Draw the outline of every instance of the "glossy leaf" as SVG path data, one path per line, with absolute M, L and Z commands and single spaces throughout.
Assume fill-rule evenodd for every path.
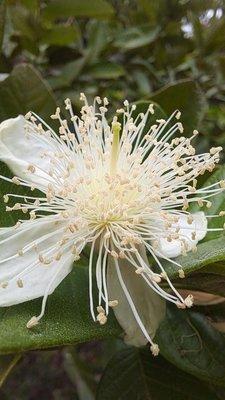
M 50 78 L 48 81 L 50 85 L 53 89 L 58 89 L 66 87 L 70 87 L 72 83 L 79 75 L 82 70 L 85 63 L 85 58 L 78 58 L 77 60 L 69 62 L 62 67 L 59 74 L 55 76 Z
M 190 80 L 185 80 L 167 86 L 154 93 L 151 99 L 158 103 L 165 111 L 168 114 L 170 114 L 178 108 L 182 113 L 181 120 L 184 126 L 185 130 L 184 135 L 190 136 L 193 130 L 198 128 L 200 122 L 204 114 L 205 108 L 205 103 L 203 95 L 200 90 L 197 84 Z
M 40 312 L 41 304 L 41 299 L 28 302 L 15 306 L 0 308 L 0 354 L 17 352 L 21 352 L 33 349 L 43 349 L 66 345 L 75 344 L 93 340 L 106 338 L 120 335 L 122 332 L 111 311 L 110 316 L 106 325 L 102 326 L 92 320 L 89 310 L 88 287 L 87 283 L 88 281 L 87 268 L 80 266 L 75 266 L 73 271 L 69 275 L 48 299 L 48 303 L 45 315 L 38 325 L 30 330 L 26 328 L 26 324 L 30 318 Z
M 0 121 L 17 116 L 19 114 L 25 114 L 31 110 L 36 112 L 44 119 L 49 119 L 49 116 L 55 111 L 56 105 L 53 95 L 47 83 L 43 80 L 38 72 L 31 66 L 26 64 L 22 64 L 14 68 L 14 69 L 10 76 L 0 83 Z
M 204 267 L 213 263 L 217 264 L 217 262 L 225 260 L 225 244 L 224 237 L 220 238 L 201 243 L 197 246 L 197 253 L 188 252 L 186 256 L 181 256 L 176 258 L 176 261 L 181 264 L 184 271 L 186 275 L 199 270 Z M 166 262 L 163 264 L 166 271 L 171 278 L 177 277 L 178 275 L 177 268 L 171 263 Z
M 201 382 L 187 374 L 184 373 L 165 361 L 162 357 L 153 358 L 148 348 L 127 348 L 114 356 L 107 366 L 99 385 L 96 400 L 176 400 L 216 400 L 217 396 L 214 394 Z
M 207 318 L 200 314 L 191 310 L 180 310 L 173 306 L 167 306 L 167 316 L 161 324 L 155 339 L 159 345 L 162 355 L 169 361 L 186 372 L 192 374 L 201 379 L 211 383 L 225 386 L 225 336 L 212 327 Z
M 114 11 L 110 3 L 105 0 L 92 0 L 91 5 L 89 0 L 72 0 L 74 1 L 66 0 L 56 0 L 51 2 L 44 8 L 44 14 L 45 18 L 51 19 L 55 19 L 65 17 L 72 17 L 70 16 L 79 17 L 106 18 L 110 18 L 114 15 Z
M 159 33 L 159 29 L 158 27 L 154 29 L 147 30 L 136 27 L 136 28 L 124 31 L 122 34 L 120 33 L 114 44 L 122 50 L 127 51 L 127 50 L 131 50 L 148 45 L 155 41 Z
M 104 63 L 99 63 L 92 66 L 89 70 L 90 75 L 94 78 L 97 79 L 114 79 L 118 78 L 122 76 L 126 73 L 123 67 L 116 63 L 110 62 Z
M 181 279 L 173 281 L 173 283 L 176 288 L 199 291 L 213 294 L 218 295 L 224 297 L 225 293 L 225 265 L 223 266 L 224 272 L 224 274 L 214 273 L 207 273 L 200 270 L 200 273 L 198 273 L 192 274 L 184 279 Z
M 73 26 L 56 25 L 47 31 L 42 35 L 41 41 L 43 44 L 46 43 L 49 45 L 53 45 L 64 46 L 72 44 L 79 38 L 79 35 L 77 29 Z

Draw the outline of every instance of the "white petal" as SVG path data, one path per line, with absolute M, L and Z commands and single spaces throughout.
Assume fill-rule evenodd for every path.
M 39 262 L 38 257 L 38 253 L 43 253 L 50 247 L 57 243 L 62 238 L 62 231 L 56 232 L 56 229 L 63 228 L 58 225 L 56 226 L 54 220 L 50 221 L 48 217 L 46 220 L 37 220 L 35 224 L 31 224 L 27 223 L 28 228 L 26 231 L 24 227 L 17 229 L 13 228 L 6 228 L 0 229 L 0 306 L 7 306 L 16 304 L 43 296 L 47 288 L 50 295 L 71 270 L 73 261 L 73 257 L 70 253 L 66 252 L 62 255 L 60 261 L 53 261 L 49 266 Z M 34 241 L 38 243 L 42 239 L 44 240 L 38 244 L 38 252 L 33 247 L 21 256 L 13 257 L 17 252 L 25 246 Z M 18 287 L 18 279 L 21 279 L 23 287 Z M 7 288 L 1 287 L 5 282 L 8 282 Z M 28 267 L 35 263 L 37 264 L 33 267 L 29 269 Z
M 121 259 L 119 261 L 120 271 L 127 288 L 140 318 L 151 339 L 153 339 L 160 322 L 161 322 L 165 315 L 166 305 L 164 300 L 150 288 L 141 276 L 135 273 L 135 269 L 127 260 Z M 111 257 L 109 257 L 107 275 L 108 289 L 109 295 L 111 300 L 118 300 L 118 304 L 113 310 L 118 321 L 126 333 L 125 342 L 128 344 L 136 346 L 143 346 L 148 342 L 137 322 L 134 316 L 123 290 L 119 282 L 114 263 Z
M 207 219 L 205 216 L 204 212 L 199 212 L 192 214 L 193 220 L 191 224 L 188 223 L 186 215 L 180 215 L 178 223 L 173 225 L 174 231 L 178 226 L 180 229 L 179 234 L 183 240 L 185 240 L 187 246 L 187 250 L 190 250 L 195 247 L 198 242 L 204 238 L 207 232 Z M 173 258 L 179 256 L 182 252 L 181 240 L 173 240 L 169 242 L 163 237 L 159 239 L 158 248 L 158 255 L 162 257 Z M 196 238 L 194 241 L 192 238 L 192 232 L 196 232 Z
M 24 117 L 21 115 L 17 117 L 3 121 L 0 125 L 0 160 L 6 163 L 16 176 L 26 180 L 32 183 L 47 186 L 49 182 L 45 180 L 50 176 L 45 172 L 50 168 L 49 159 L 45 157 L 41 157 L 44 151 L 49 151 L 50 149 L 45 142 L 26 135 L 24 128 L 26 121 Z M 29 165 L 36 165 L 36 170 L 35 175 L 27 170 Z

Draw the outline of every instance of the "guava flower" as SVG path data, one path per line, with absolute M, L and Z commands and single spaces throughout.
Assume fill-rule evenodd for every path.
M 224 181 L 197 190 L 197 177 L 207 171 L 212 171 L 219 159 L 220 148 L 212 148 L 209 153 L 197 155 L 191 143 L 197 131 L 189 138 L 182 137 L 183 127 L 179 120 L 181 112 L 175 111 L 167 121 L 161 119 L 147 129 L 148 117 L 154 113 L 154 106 L 150 105 L 146 113 L 135 114 L 135 106 L 125 101 L 123 109 L 119 109 L 111 124 L 106 119 L 108 100 L 96 97 L 92 106 L 88 104 L 86 98 L 82 93 L 81 98 L 84 102 L 80 116 L 74 115 L 70 100 L 64 102 L 70 118 L 64 119 L 59 108 L 51 118 L 59 122 L 58 134 L 34 113 L 3 121 L 0 126 L 0 159 L 7 164 L 15 176 L 11 178 L 1 175 L 4 180 L 30 189 L 29 195 L 5 194 L 6 211 L 22 210 L 26 218 L 17 222 L 15 226 L 0 229 L 0 306 L 5 307 L 43 296 L 41 313 L 37 316 L 33 316 L 27 324 L 28 329 L 34 327 L 44 315 L 47 298 L 68 274 L 79 259 L 84 248 L 89 249 L 89 289 L 90 311 L 94 321 L 105 324 L 111 306 L 120 323 L 127 333 L 127 341 L 138 346 L 149 341 L 153 355 L 158 354 L 158 346 L 152 341 L 159 322 L 164 317 L 166 299 L 181 308 L 190 307 L 192 303 L 192 296 L 182 297 L 173 285 L 163 268 L 163 260 L 170 261 L 179 272 L 180 278 L 185 277 L 182 267 L 174 258 L 191 250 L 195 251 L 197 243 L 207 234 L 207 218 L 203 211 L 191 214 L 188 209 L 193 202 L 198 202 L 199 206 L 211 207 L 210 197 L 224 189 Z M 93 297 L 92 288 L 96 283 L 98 290 L 97 304 Z M 160 285 L 161 280 L 167 281 L 170 290 L 164 290 Z

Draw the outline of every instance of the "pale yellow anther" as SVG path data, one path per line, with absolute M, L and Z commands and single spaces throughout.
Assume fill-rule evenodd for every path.
M 180 269 L 178 270 L 179 278 L 184 279 L 185 278 L 185 274 L 183 269 Z
M 118 253 L 116 251 L 112 250 L 111 252 L 111 256 L 115 258 L 118 258 Z
M 98 306 L 97 307 L 97 311 L 100 315 L 101 313 L 105 314 L 105 312 L 104 308 L 100 305 Z
M 178 110 L 175 116 L 176 119 L 179 120 L 181 116 L 181 112 L 179 111 Z
M 193 304 L 194 300 L 193 295 L 189 294 L 184 300 L 184 304 L 189 308 L 193 306 Z
M 35 316 L 34 316 L 27 322 L 26 326 L 29 330 L 30 329 L 37 325 L 39 322 L 38 318 Z
M 35 173 L 36 169 L 35 166 L 30 164 L 29 166 L 28 164 L 27 170 L 32 173 Z
M 108 304 L 109 304 L 110 308 L 111 306 L 112 308 L 117 306 L 118 304 L 118 300 L 110 300 Z
M 151 274 L 153 275 L 150 275 L 151 280 L 157 283 L 160 283 L 162 279 L 160 275 L 156 274 Z
M 150 104 L 149 106 L 149 110 L 150 114 L 154 114 L 154 104 Z
M 21 183 L 18 177 L 14 176 L 12 179 L 12 182 L 17 185 L 19 186 Z
M 23 283 L 22 279 L 19 278 L 17 281 L 17 285 L 19 288 L 23 288 Z
M 137 273 L 138 275 L 143 273 L 144 271 L 145 273 L 145 268 L 141 267 L 140 267 L 135 270 L 136 275 Z
M 106 315 L 102 315 L 101 318 L 98 319 L 100 325 L 105 325 L 107 321 L 107 319 Z
M 153 356 L 158 356 L 160 349 L 159 351 L 159 346 L 157 344 L 153 343 L 150 347 L 150 349 L 152 353 Z
M 176 304 L 177 308 L 181 309 L 185 309 L 186 308 L 186 304 L 182 303 L 179 301 L 177 301 Z
M 191 233 L 192 240 L 196 240 L 196 232 L 195 231 Z

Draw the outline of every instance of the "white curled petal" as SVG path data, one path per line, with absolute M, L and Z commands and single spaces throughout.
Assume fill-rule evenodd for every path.
M 44 219 L 38 220 L 29 226 L 29 222 L 17 230 L 14 228 L 6 228 L 0 229 L 0 307 L 8 306 L 20 303 L 40 297 L 44 295 L 48 287 L 48 294 L 52 293 L 54 290 L 67 275 L 71 271 L 73 262 L 73 256 L 69 253 L 65 251 L 59 261 L 55 260 L 48 265 L 44 264 L 39 261 L 39 254 L 44 254 L 61 239 L 62 233 L 63 225 L 55 225 L 55 220 Z M 24 250 L 23 255 L 18 255 L 18 251 L 35 242 L 37 243 L 37 249 L 34 245 L 27 251 Z M 26 230 L 25 226 L 29 227 Z
M 42 157 L 43 153 L 51 150 L 46 143 L 30 135 L 27 135 L 24 128 L 27 121 L 25 119 L 21 114 L 17 117 L 3 121 L 0 125 L 0 160 L 6 163 L 7 165 L 17 177 L 27 180 L 32 183 L 47 186 L 49 182 L 49 175 L 44 171 L 48 171 L 50 167 L 49 158 Z M 35 166 L 35 173 L 29 172 L 28 168 L 31 164 Z
M 193 219 L 192 224 L 188 223 L 188 217 L 183 214 L 179 216 L 179 221 L 175 224 L 173 224 L 172 231 L 175 233 L 176 228 L 180 227 L 179 234 L 180 238 L 185 241 L 187 251 L 191 250 L 195 247 L 198 242 L 204 238 L 207 232 L 207 219 L 205 216 L 204 212 L 198 212 L 191 215 Z M 180 239 L 173 239 L 170 243 L 165 237 L 160 237 L 158 244 L 158 255 L 161 257 L 173 258 L 181 255 L 182 251 L 182 243 Z M 192 233 L 195 233 L 195 238 L 193 239 Z
M 119 262 L 120 271 L 135 307 L 143 324 L 152 340 L 160 323 L 165 316 L 166 304 L 164 300 L 150 288 L 141 276 L 135 273 L 135 269 L 127 260 L 121 259 Z M 148 341 L 144 335 L 134 316 L 124 292 L 119 282 L 114 263 L 113 258 L 109 256 L 107 274 L 108 293 L 111 300 L 118 300 L 118 304 L 113 310 L 118 321 L 125 332 L 125 343 L 136 346 L 144 346 Z

